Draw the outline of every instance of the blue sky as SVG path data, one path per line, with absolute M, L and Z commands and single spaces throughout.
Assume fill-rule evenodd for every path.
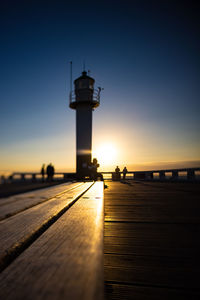
M 18 170 L 37 170 L 43 162 L 53 162 L 58 170 L 75 170 L 75 112 L 68 108 L 69 80 L 69 61 L 73 60 L 73 80 L 81 74 L 84 59 L 97 85 L 104 87 L 101 99 L 101 106 L 94 112 L 93 133 L 93 149 L 98 148 L 101 144 L 110 142 L 117 148 L 118 154 L 115 162 L 110 163 L 110 167 L 114 167 L 115 163 L 121 165 L 127 164 L 129 168 L 137 168 L 141 165 L 155 167 L 161 163 L 165 164 L 198 161 L 200 157 L 199 124 L 200 103 L 199 98 L 199 29 L 198 5 L 193 1 L 78 1 L 71 3 L 67 1 L 18 1 L 2 0 L 0 10 L 1 45 L 0 52 L 0 87 L 1 91 L 0 130 L 1 147 L 0 152 L 0 173 Z

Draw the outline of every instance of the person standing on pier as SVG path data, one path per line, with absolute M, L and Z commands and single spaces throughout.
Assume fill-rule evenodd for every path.
M 117 166 L 115 170 L 116 180 L 120 180 L 121 176 L 120 172 L 120 168 Z
M 91 176 L 91 179 L 96 180 L 97 178 L 97 169 L 99 166 L 99 165 L 96 158 L 94 158 L 92 162 L 90 164 L 88 168 L 89 168 Z
M 41 169 L 42 181 L 43 182 L 44 182 L 45 170 L 45 164 L 43 164 Z
M 125 180 L 127 172 L 128 172 L 126 166 L 125 166 L 123 170 L 123 180 Z
M 51 162 L 47 167 L 47 180 L 49 181 L 53 181 L 53 177 L 55 172 L 55 170 L 53 166 Z
M 91 179 L 95 180 L 96 182 L 98 179 L 99 177 L 102 182 L 103 180 L 103 176 L 102 174 L 97 172 L 97 167 L 98 169 L 100 165 L 99 164 L 96 158 L 94 158 L 92 162 L 89 167 L 89 168 L 91 175 Z
M 51 167 L 50 163 L 47 167 L 46 171 L 47 173 L 47 181 L 50 181 Z
M 51 167 L 51 181 L 53 181 L 53 179 L 55 171 L 54 166 L 51 164 L 50 163 Z

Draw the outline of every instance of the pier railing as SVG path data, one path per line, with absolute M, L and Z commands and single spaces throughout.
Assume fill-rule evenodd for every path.
M 126 174 L 125 179 L 130 180 L 163 180 L 161 181 L 169 180 L 173 181 L 180 180 L 184 180 L 193 181 L 200 180 L 200 167 L 196 168 L 190 168 L 172 169 L 168 169 L 144 171 L 128 171 Z M 15 172 L 7 177 L 1 176 L 0 183 L 18 181 L 41 181 L 47 179 L 46 175 L 42 177 L 41 173 L 37 172 Z M 76 173 L 56 172 L 53 179 L 62 181 L 71 180 L 76 180 Z M 117 175 L 112 171 L 108 171 L 106 172 L 101 172 L 104 179 L 117 180 L 123 179 L 123 172 L 121 172 Z
M 160 170 L 160 169 L 156 170 L 142 171 L 129 171 L 127 172 L 125 177 L 126 179 L 143 180 L 195 180 L 200 180 L 200 167 L 196 168 L 191 168 L 171 169 L 164 169 Z M 104 179 L 109 178 L 113 180 L 122 179 L 123 179 L 123 172 L 120 172 L 117 178 L 116 177 L 116 173 L 114 172 L 102 172 Z

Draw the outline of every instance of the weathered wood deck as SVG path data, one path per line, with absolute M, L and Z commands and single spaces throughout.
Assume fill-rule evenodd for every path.
M 103 182 L 70 183 L 6 198 L 0 200 L 0 269 L 0 299 L 35 299 L 56 299 L 109 300 L 120 299 L 124 300 L 135 299 L 200 299 L 199 269 L 200 265 L 200 203 L 199 196 L 200 186 L 196 183 L 171 183 L 126 181 L 128 182 L 108 182 L 108 188 L 103 192 Z M 104 265 L 103 262 L 103 220 L 104 222 Z M 105 195 L 105 208 L 103 199 Z
M 104 242 L 105 299 L 200 299 L 200 210 L 199 184 L 185 183 L 172 183 L 138 182 L 130 181 L 129 183 L 109 182 L 109 187 L 105 191 L 105 217 Z
M 40 190 L 23 193 L 0 199 L 0 220 L 2 220 L 18 213 L 26 210 L 39 204 L 50 200 L 54 198 L 54 197 L 58 198 L 67 192 L 71 191 L 79 186 L 79 187 L 84 184 L 82 183 L 65 183 L 63 184 L 46 188 Z
M 68 185 L 56 186 L 48 195 L 48 189 L 38 194 L 34 192 L 31 203 L 26 194 L 15 202 L 11 198 L 7 199 L 10 203 L 10 208 L 14 215 L 5 215 L 5 219 L 0 222 L 0 264 L 1 268 L 0 281 L 0 299 L 29 299 L 33 300 L 38 299 L 80 299 L 84 300 L 103 299 L 104 286 L 103 273 L 103 182 L 87 182 Z M 7 206 L 5 201 L 2 207 Z M 41 193 L 43 193 L 43 197 L 41 201 Z

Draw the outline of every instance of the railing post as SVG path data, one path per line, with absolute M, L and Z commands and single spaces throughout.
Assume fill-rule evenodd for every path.
M 195 178 L 195 174 L 194 170 L 188 170 L 187 173 L 187 179 L 190 180 L 194 180 Z
M 25 174 L 21 174 L 21 181 L 25 181 Z
M 165 172 L 164 171 L 160 171 L 159 173 L 159 177 L 162 181 L 163 180 L 167 177 L 165 177 Z
M 35 182 L 36 180 L 36 174 L 32 174 L 32 181 Z
M 0 183 L 3 184 L 6 182 L 5 177 L 3 174 L 0 179 Z
M 63 179 L 68 179 L 68 174 L 67 173 L 63 173 Z
M 178 179 L 178 171 L 172 171 L 172 178 L 173 180 Z
M 119 181 L 121 178 L 121 173 L 119 172 L 120 173 L 112 172 L 112 180 L 115 181 Z
M 141 171 L 137 172 L 135 172 L 134 178 L 137 180 L 146 180 L 144 179 L 148 178 L 148 173 Z
M 13 182 L 13 175 L 10 175 L 8 178 L 8 182 Z
M 145 172 L 144 175 L 144 179 L 152 180 L 153 178 L 153 172 Z

